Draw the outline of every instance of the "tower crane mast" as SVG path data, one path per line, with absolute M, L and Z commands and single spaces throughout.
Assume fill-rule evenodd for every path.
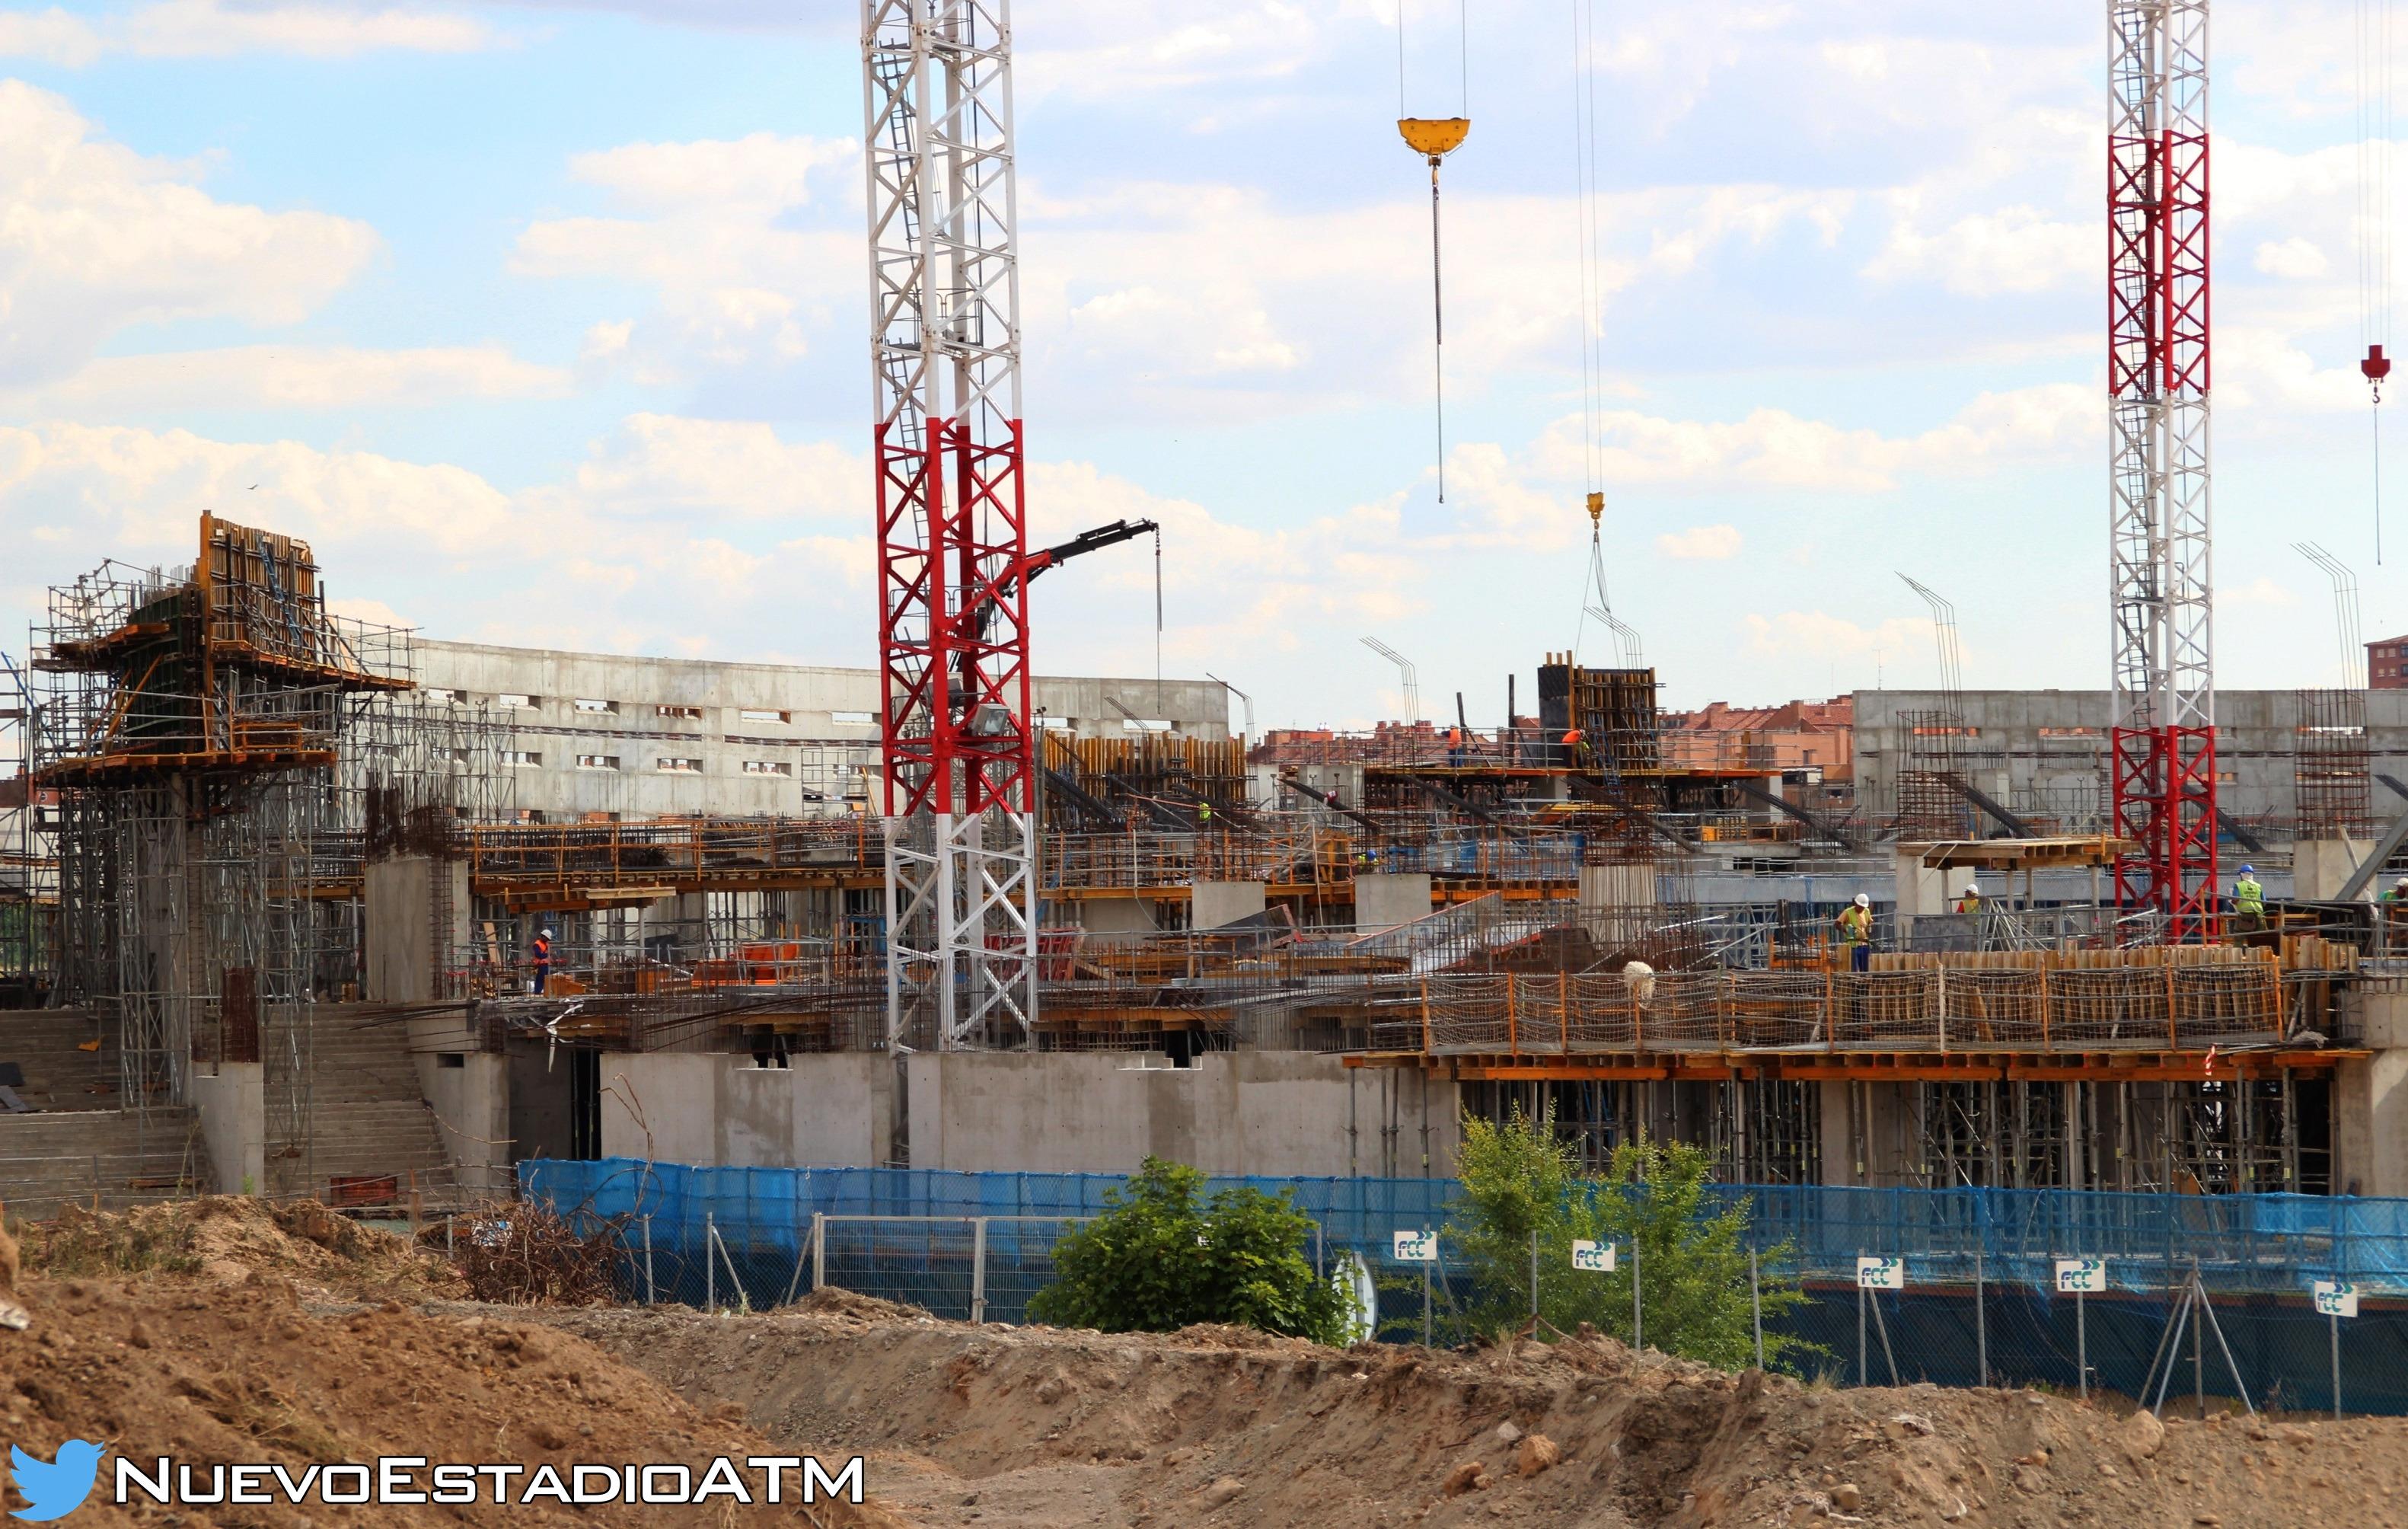
M 1010 0 L 862 0 L 879 560 L 889 1042 L 896 1049 L 1005 1044 L 1025 1035 L 1036 1017 L 1036 768 L 1031 719 Z
M 2169 941 L 2204 939 L 2215 927 L 2217 816 L 2211 568 L 2208 0 L 2110 0 L 2108 366 L 2111 410 L 2111 771 L 2114 832 L 2136 846 L 2115 868 L 2118 908 L 2162 913 Z

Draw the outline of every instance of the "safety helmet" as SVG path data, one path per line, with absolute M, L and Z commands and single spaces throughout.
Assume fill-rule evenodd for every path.
M 2239 873 L 2243 875 L 2254 875 L 2254 865 L 2244 863 L 2240 868 Z
M 1863 908 L 1870 908 L 1870 900 L 1868 894 L 1859 892 L 1854 899 L 1855 905 Z
M 556 937 L 552 929 L 549 927 L 545 927 L 541 931 L 542 937 L 549 939 Z

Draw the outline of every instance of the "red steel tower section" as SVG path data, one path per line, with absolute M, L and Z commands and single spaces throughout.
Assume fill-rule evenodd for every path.
M 2167 940 L 2204 939 L 2215 930 L 2217 812 L 2212 640 L 2210 404 L 2209 163 L 2206 0 L 2111 0 L 2108 310 L 2111 445 L 2113 671 L 2111 728 L 2114 830 L 2136 846 L 2115 869 L 2118 908 L 2163 914 Z

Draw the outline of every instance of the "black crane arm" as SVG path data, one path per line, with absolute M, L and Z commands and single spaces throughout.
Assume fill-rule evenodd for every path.
M 1152 520 L 1121 520 L 1082 532 L 1066 542 L 1027 554 L 1017 567 L 1006 572 L 995 586 L 999 596 L 1009 594 L 1017 585 L 1023 585 L 1039 574 L 1069 559 L 1149 534 L 1158 533 L 1159 526 Z M 996 605 L 994 599 L 982 599 L 973 614 L 975 631 L 982 639 L 994 619 Z
M 1071 558 L 1115 545 L 1159 530 L 1157 523 L 1143 519 L 1132 521 L 1125 519 L 1085 531 L 1065 542 L 1028 555 L 1019 575 L 1024 580 L 1032 580 L 1039 574 Z

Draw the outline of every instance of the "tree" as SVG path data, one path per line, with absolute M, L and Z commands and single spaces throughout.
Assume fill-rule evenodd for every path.
M 1340 1346 L 1354 1338 L 1353 1306 L 1336 1282 L 1317 1277 L 1305 1251 L 1313 1222 L 1294 1206 L 1292 1190 L 1274 1196 L 1246 1186 L 1204 1195 L 1205 1175 L 1194 1168 L 1148 1156 L 1138 1175 L 1106 1194 L 1104 1213 L 1054 1244 L 1055 1278 L 1031 1299 L 1028 1315 L 1037 1321 L 1111 1331 L 1171 1331 L 1194 1323 L 1230 1323 Z
M 1755 1362 L 1748 1247 L 1749 1207 L 1744 1199 L 1713 1200 L 1711 1159 L 1694 1145 L 1643 1141 L 1615 1147 L 1603 1176 L 1583 1174 L 1572 1147 L 1556 1138 L 1551 1111 L 1533 1120 L 1517 1112 L 1502 1125 L 1467 1116 L 1460 1156 L 1464 1194 L 1450 1206 L 1447 1234 L 1472 1276 L 1466 1313 L 1476 1330 L 1495 1334 L 1518 1331 L 1531 1315 L 1532 1238 L 1536 1237 L 1538 1314 L 1567 1333 L 1583 1320 L 1628 1340 L 1632 1335 L 1633 1245 L 1648 1346 L 1731 1370 Z M 1787 1369 L 1820 1348 L 1774 1330 L 1774 1319 L 1806 1302 L 1795 1279 L 1774 1274 L 1795 1252 L 1785 1242 L 1759 1251 L 1767 1365 Z M 1613 1244 L 1619 1257 L 1612 1274 L 1580 1272 L 1570 1266 L 1570 1245 L 1575 1238 Z

